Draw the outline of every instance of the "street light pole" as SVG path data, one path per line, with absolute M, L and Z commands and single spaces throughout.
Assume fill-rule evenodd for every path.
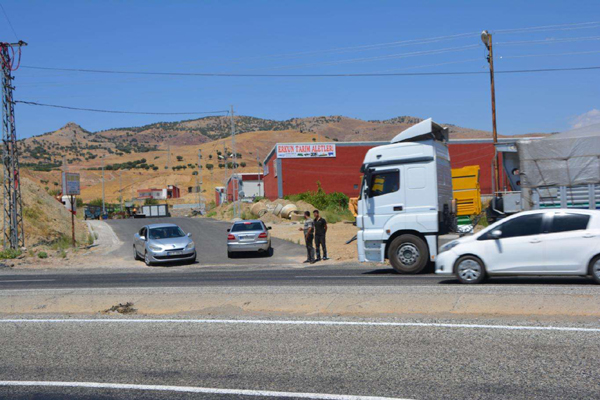
M 487 59 L 489 64 L 490 72 L 491 96 L 493 131 L 493 139 L 495 155 L 494 162 L 494 191 L 496 192 L 500 190 L 499 157 L 496 146 L 498 140 L 497 135 L 496 115 L 495 96 L 495 85 L 494 74 L 493 55 L 492 34 L 485 30 L 481 33 L 481 38 L 488 51 Z

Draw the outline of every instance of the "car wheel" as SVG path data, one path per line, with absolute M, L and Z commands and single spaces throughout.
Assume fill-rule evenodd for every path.
M 229 258 L 233 258 L 233 253 L 228 251 L 227 253 L 227 257 Z
M 391 243 L 388 250 L 388 257 L 392 266 L 397 272 L 407 274 L 416 274 L 422 271 L 427 264 L 429 257 L 428 249 L 426 244 L 420 237 L 409 234 L 397 236 Z
M 190 264 L 194 264 L 196 261 L 197 257 L 197 253 L 195 251 L 193 258 L 191 258 L 189 262 Z
M 136 260 L 137 261 L 141 259 L 139 256 L 139 255 L 135 247 L 136 246 L 133 246 L 133 250 L 134 260 Z
M 455 273 L 457 278 L 461 283 L 468 284 L 476 284 L 480 283 L 485 279 L 486 275 L 485 268 L 481 260 L 476 257 L 472 256 L 461 256 L 457 261 L 455 265 Z
M 590 263 L 589 270 L 590 274 L 595 282 L 595 283 L 600 284 L 600 256 L 596 256 Z
M 147 266 L 151 266 L 152 265 L 152 261 L 151 263 L 148 253 L 146 252 L 144 256 L 144 261 Z

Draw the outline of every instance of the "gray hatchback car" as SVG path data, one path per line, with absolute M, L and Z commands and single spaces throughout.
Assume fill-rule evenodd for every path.
M 246 220 L 242 221 L 234 222 L 230 229 L 227 230 L 228 234 L 227 247 L 228 257 L 232 257 L 233 253 L 240 252 L 255 252 L 262 253 L 269 256 L 272 255 L 271 238 L 269 231 L 272 227 L 266 227 L 264 223 L 260 220 Z
M 134 235 L 133 248 L 133 256 L 137 260 L 143 259 L 148 266 L 157 263 L 183 261 L 194 262 L 196 259 L 196 249 L 190 233 L 185 234 L 181 228 L 174 224 L 155 224 L 147 225 Z

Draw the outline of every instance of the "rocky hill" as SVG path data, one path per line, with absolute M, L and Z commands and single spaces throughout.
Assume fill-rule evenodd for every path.
M 57 168 L 65 155 L 70 164 L 93 160 L 102 155 L 111 155 L 122 156 L 126 154 L 141 153 L 164 149 L 168 146 L 178 146 L 197 145 L 230 136 L 230 121 L 228 117 L 220 116 L 173 122 L 162 122 L 136 127 L 116 128 L 92 133 L 72 121 L 56 131 L 21 140 L 21 160 L 25 165 L 42 169 Z M 371 120 L 367 121 L 340 116 L 297 118 L 280 121 L 244 116 L 239 116 L 234 119 L 237 134 L 248 132 L 273 132 L 272 139 L 273 144 L 278 141 L 278 132 L 287 131 L 316 135 L 318 141 L 355 141 L 388 140 L 401 131 L 421 121 L 420 118 L 404 116 L 386 120 Z M 449 125 L 451 138 L 482 138 L 492 136 L 489 132 Z

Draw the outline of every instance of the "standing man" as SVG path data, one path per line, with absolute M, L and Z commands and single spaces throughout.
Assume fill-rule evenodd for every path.
M 321 247 L 323 251 L 323 260 L 328 260 L 326 244 L 327 223 L 325 219 L 321 217 L 318 210 L 313 211 L 314 216 L 315 238 L 316 257 L 316 261 L 321 261 L 320 251 Z
M 304 216 L 305 222 L 303 228 L 299 228 L 299 230 L 304 232 L 305 239 L 307 251 L 307 260 L 303 262 L 313 264 L 315 263 L 313 242 L 314 230 L 314 225 L 313 221 L 310 217 L 310 212 L 305 210 Z

